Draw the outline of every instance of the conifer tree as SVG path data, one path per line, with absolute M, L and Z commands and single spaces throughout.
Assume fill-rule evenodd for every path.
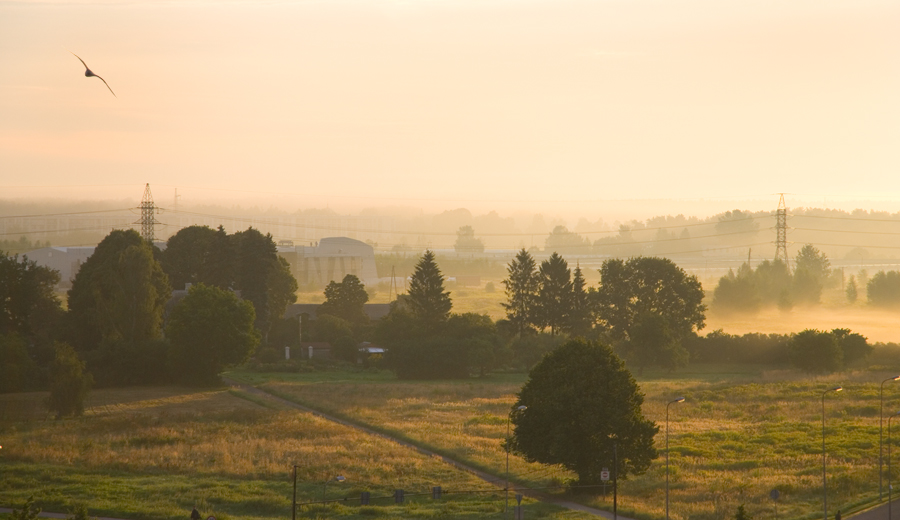
M 585 280 L 579 265 L 577 265 L 573 273 L 571 308 L 567 330 L 574 335 L 584 336 L 590 331 L 593 320 L 590 297 L 586 288 Z
M 513 328 L 519 336 L 533 329 L 536 319 L 536 306 L 539 281 L 535 260 L 523 247 L 508 265 L 508 278 L 503 281 L 508 302 L 502 304 L 506 312 L 507 320 L 512 324 Z
M 436 263 L 434 253 L 427 249 L 424 255 L 417 264 L 414 273 L 411 278 L 409 290 L 409 302 L 413 315 L 420 320 L 427 326 L 431 326 L 445 322 L 448 318 L 452 307 L 452 303 L 449 292 L 444 291 L 444 278 Z
M 573 286 L 571 279 L 571 272 L 566 261 L 561 256 L 554 252 L 548 259 L 542 262 L 539 270 L 540 282 L 539 296 L 540 322 L 542 326 L 549 327 L 553 336 L 568 326 L 572 308 Z

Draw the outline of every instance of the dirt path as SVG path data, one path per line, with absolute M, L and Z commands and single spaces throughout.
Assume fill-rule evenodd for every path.
M 260 389 L 228 378 L 223 378 L 224 382 L 234 388 L 247 393 L 275 401 L 282 405 L 308 413 L 372 435 L 378 436 L 396 443 L 430 457 L 434 457 L 456 468 L 473 474 L 485 481 L 502 489 L 505 485 L 505 479 L 482 471 L 455 460 L 378 431 L 373 430 L 361 425 L 318 411 L 271 394 Z M 510 489 L 511 495 L 516 492 L 537 500 L 554 504 L 569 509 L 587 513 L 613 520 L 613 514 L 607 511 L 564 500 L 560 500 L 540 492 L 526 488 L 513 488 L 511 483 Z M 634 520 L 620 514 L 616 517 L 620 520 Z

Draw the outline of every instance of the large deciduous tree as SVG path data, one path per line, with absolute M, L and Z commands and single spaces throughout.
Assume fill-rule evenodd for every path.
M 636 257 L 628 260 L 612 259 L 604 261 L 600 270 L 601 282 L 596 295 L 598 318 L 615 339 L 628 339 L 637 317 L 643 314 L 656 314 L 663 317 L 669 329 L 676 338 L 681 338 L 704 327 L 706 306 L 702 302 L 704 293 L 700 283 L 695 275 L 689 275 L 669 259 L 653 257 Z
M 435 326 L 446 321 L 449 316 L 452 307 L 452 303 L 449 292 L 444 292 L 444 278 L 436 262 L 434 252 L 427 250 L 416 266 L 414 273 L 411 278 L 409 287 L 408 300 L 412 313 L 427 326 Z
M 326 286 L 324 293 L 326 300 L 318 307 L 317 315 L 332 315 L 343 319 L 351 323 L 364 323 L 369 320 L 363 308 L 369 297 L 364 285 L 356 275 L 348 274 L 339 282 L 332 281 Z
M 82 352 L 92 350 L 103 344 L 126 344 L 133 345 L 160 337 L 164 306 L 171 293 L 168 278 L 155 258 L 153 246 L 142 239 L 135 230 L 115 230 L 100 242 L 95 251 L 81 267 L 68 294 L 69 313 L 67 317 L 69 337 L 74 347 Z
M 163 265 L 176 287 L 183 287 L 185 283 L 203 283 L 221 288 L 239 290 L 243 298 L 252 302 L 256 313 L 256 326 L 265 338 L 274 323 L 283 315 L 287 305 L 296 301 L 297 283 L 290 271 L 290 266 L 285 259 L 277 256 L 277 248 L 270 234 L 264 235 L 253 227 L 229 236 L 221 226 L 216 230 L 203 226 L 192 226 L 181 230 L 169 240 L 163 259 Z
M 246 300 L 239 300 L 233 292 L 200 283 L 191 287 L 187 295 L 173 309 L 166 331 L 171 343 L 170 354 L 170 363 L 176 379 L 186 384 L 203 385 L 215 385 L 218 381 L 218 375 L 224 368 L 242 363 L 247 360 L 259 343 L 260 335 L 254 326 L 255 313 L 252 303 Z
M 508 276 L 503 282 L 507 299 L 502 305 L 506 311 L 507 318 L 516 334 L 520 336 L 534 329 L 535 314 L 537 310 L 537 297 L 540 284 L 535 261 L 529 252 L 522 248 L 508 265 L 507 270 Z
M 792 337 L 788 347 L 789 358 L 794 366 L 810 373 L 829 373 L 837 371 L 844 365 L 844 354 L 838 339 L 834 334 L 813 329 L 806 329 Z
M 224 230 L 217 231 L 207 226 L 189 226 L 180 230 L 168 239 L 165 251 L 161 255 L 161 265 L 169 277 L 171 286 L 175 289 L 181 290 L 188 284 L 205 283 L 210 284 L 211 272 L 214 261 L 212 257 L 212 248 L 220 233 L 224 234 Z
M 513 407 L 514 411 L 521 406 L 528 407 L 524 411 L 512 414 L 511 419 L 515 429 L 509 447 L 529 461 L 562 466 L 576 473 L 580 485 L 600 484 L 602 468 L 614 466 L 614 449 L 618 456 L 617 474 L 619 478 L 642 474 L 657 456 L 653 441 L 659 427 L 642 416 L 643 396 L 631 374 L 610 347 L 580 339 L 567 342 L 545 356 L 532 370 Z
M 61 303 L 53 291 L 60 279 L 59 272 L 39 265 L 25 257 L 9 256 L 0 252 L 0 335 L 16 334 L 33 339 L 37 337 L 46 337 L 62 315 Z

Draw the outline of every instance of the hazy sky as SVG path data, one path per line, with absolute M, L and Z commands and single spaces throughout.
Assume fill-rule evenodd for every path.
M 142 184 L 149 181 L 158 197 L 170 197 L 175 187 L 187 198 L 246 197 L 316 206 L 355 207 L 402 204 L 435 208 L 524 206 L 531 209 L 597 206 L 596 200 L 659 199 L 771 200 L 777 191 L 814 201 L 874 200 L 900 208 L 900 1 L 645 0 L 537 1 L 464 0 L 246 1 L 136 1 L 80 2 L 0 1 L 0 197 L 67 195 L 80 198 L 139 197 Z M 84 78 L 82 65 L 68 51 L 78 54 L 116 91 L 116 99 L 97 78 Z

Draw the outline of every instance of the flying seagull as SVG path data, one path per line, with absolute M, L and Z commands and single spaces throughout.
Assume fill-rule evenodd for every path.
M 79 59 L 86 69 L 85 74 L 86 77 L 95 77 L 100 78 L 114 96 L 117 97 L 104 79 L 90 70 L 84 61 L 79 57 L 73 53 L 72 53 L 75 57 Z

